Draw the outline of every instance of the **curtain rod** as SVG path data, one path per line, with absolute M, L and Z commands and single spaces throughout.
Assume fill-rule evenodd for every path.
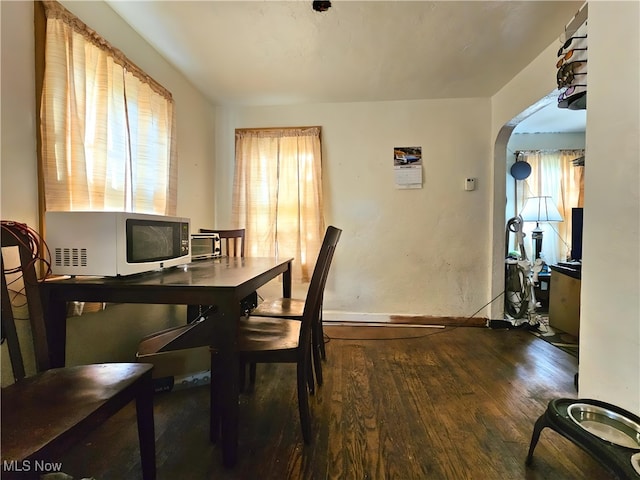
M 568 152 L 575 152 L 576 154 L 580 153 L 584 154 L 585 149 L 525 149 L 523 150 L 517 150 L 513 153 L 516 155 L 522 154 L 541 153 L 547 153 Z

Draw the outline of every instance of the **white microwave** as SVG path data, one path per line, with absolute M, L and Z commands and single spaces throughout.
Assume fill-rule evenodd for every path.
M 135 274 L 185 264 L 191 262 L 190 245 L 190 220 L 186 218 L 125 212 L 91 211 L 46 212 L 46 232 L 45 239 L 51 255 L 51 272 L 56 275 L 116 276 Z

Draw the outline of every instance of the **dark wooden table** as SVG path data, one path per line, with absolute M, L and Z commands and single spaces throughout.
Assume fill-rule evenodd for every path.
M 291 297 L 291 263 L 293 259 L 259 258 L 224 258 L 195 261 L 186 265 L 163 270 L 122 277 L 69 277 L 47 280 L 42 287 L 43 300 L 52 367 L 64 366 L 65 361 L 66 323 L 67 301 L 162 304 L 217 305 L 215 321 L 202 322 L 202 326 L 180 344 L 171 346 L 180 349 L 209 343 L 218 350 L 222 364 L 226 366 L 218 379 L 221 394 L 222 424 L 222 453 L 225 466 L 232 466 L 237 462 L 238 431 L 238 398 L 239 394 L 237 344 L 237 325 L 241 315 L 240 300 L 279 275 L 283 274 L 283 297 Z

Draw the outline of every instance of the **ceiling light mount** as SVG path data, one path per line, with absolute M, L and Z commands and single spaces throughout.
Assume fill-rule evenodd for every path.
M 312 4 L 313 10 L 319 12 L 324 12 L 328 10 L 331 6 L 331 1 L 328 1 L 314 0 Z

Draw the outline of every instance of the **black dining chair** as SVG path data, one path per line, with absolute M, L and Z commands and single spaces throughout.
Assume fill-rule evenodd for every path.
M 182 371 L 183 367 L 182 362 L 176 361 L 175 368 L 172 368 L 171 361 L 176 353 L 162 352 L 168 346 L 182 337 L 189 334 L 193 329 L 198 327 L 198 322 L 213 318 L 216 313 L 216 305 L 187 305 L 187 324 L 172 327 L 147 335 L 140 340 L 137 352 L 138 360 L 160 362 L 166 367 L 160 370 L 164 373 L 171 374 L 175 371 Z M 235 229 L 223 230 L 200 228 L 199 233 L 218 234 L 221 240 L 222 251 L 220 255 L 232 257 L 244 257 L 245 249 L 245 229 Z M 255 292 L 240 301 L 243 312 L 248 313 L 257 303 L 257 292 Z M 195 347 L 191 353 L 195 363 L 200 364 L 202 354 L 206 357 L 207 351 L 201 352 L 201 347 Z M 240 385 L 242 391 L 246 382 L 246 365 L 240 364 Z M 255 380 L 255 367 L 249 371 Z
M 270 299 L 265 299 L 250 313 L 254 316 L 282 318 L 296 320 L 302 320 L 305 304 L 305 300 L 292 298 L 274 298 Z M 322 386 L 322 369 L 321 360 L 326 360 L 326 350 L 324 341 L 323 320 L 323 300 L 321 297 L 321 304 L 317 321 L 314 322 L 312 329 L 312 355 L 314 360 L 313 367 L 317 384 Z M 328 258 L 327 271 L 330 267 L 335 247 L 332 243 L 333 239 L 333 227 L 329 227 L 326 231 L 321 248 L 321 252 L 325 249 L 329 249 L 329 256 Z M 255 377 L 255 373 L 252 370 L 251 377 Z
M 66 450 L 83 439 L 87 434 L 132 401 L 136 402 L 138 432 L 142 474 L 145 480 L 156 479 L 152 365 L 139 363 L 106 363 L 58 368 L 51 368 L 47 343 L 47 328 L 40 296 L 40 284 L 35 267 L 41 257 L 37 251 L 43 243 L 37 234 L 24 224 L 2 221 L 2 338 L 7 342 L 15 383 L 2 388 L 1 431 L 1 460 L 3 467 L 2 478 L 11 478 L 15 474 L 23 479 L 24 472 L 11 471 L 10 465 L 34 465 L 36 460 L 60 458 Z M 36 359 L 36 374 L 26 375 L 24 350 L 21 346 L 12 303 L 26 303 Z
M 221 241 L 222 249 L 221 254 L 225 256 L 244 257 L 245 255 L 245 229 L 231 229 L 225 230 L 201 228 L 199 230 L 200 233 L 217 233 Z
M 245 229 L 214 229 L 200 228 L 199 233 L 217 234 L 221 241 L 221 250 L 220 255 L 231 257 L 245 257 Z M 202 319 L 215 312 L 215 306 L 193 305 L 187 305 L 187 322 L 192 322 Z M 257 305 L 257 292 L 255 292 L 241 300 L 243 310 L 247 313 Z
M 235 229 L 221 230 L 201 228 L 199 230 L 200 233 L 217 233 L 221 241 L 221 255 L 231 257 L 245 257 L 245 229 Z M 254 292 L 241 300 L 242 309 L 245 313 L 249 313 L 257 304 L 258 297 L 257 292 Z
M 312 357 L 310 351 L 313 325 L 319 318 L 322 298 L 334 252 L 342 231 L 330 225 L 315 265 L 305 302 L 301 321 L 283 318 L 258 317 L 252 315 L 241 320 L 238 333 L 239 362 L 253 365 L 263 363 L 295 363 L 299 414 L 304 443 L 311 444 L 311 421 L 308 396 L 313 384 L 311 367 Z M 225 367 L 218 364 L 216 350 L 212 348 L 211 413 L 211 441 L 217 441 L 220 428 L 220 411 L 216 378 L 216 369 Z

